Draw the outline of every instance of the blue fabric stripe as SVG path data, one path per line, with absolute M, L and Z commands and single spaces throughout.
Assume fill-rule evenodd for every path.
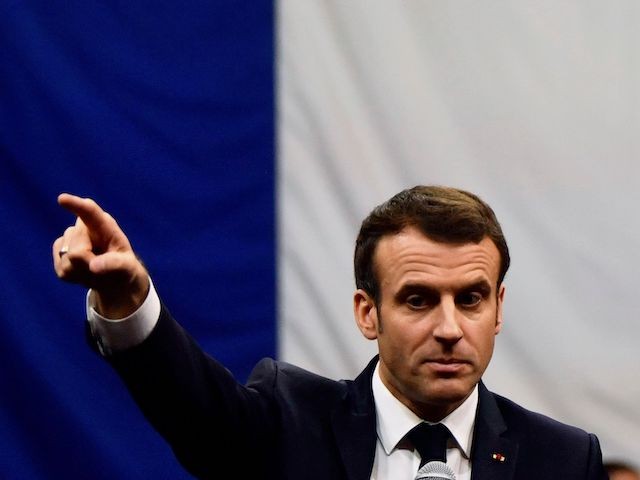
M 58 192 L 67 191 L 94 198 L 116 217 L 149 269 L 164 301 L 207 351 L 219 357 L 242 382 L 258 358 L 275 355 L 276 333 L 274 171 L 274 10 L 271 2 L 94 2 L 45 0 L 28 2 L 5 2 L 0 9 L 0 222 L 3 227 L 0 243 L 0 477 L 22 479 L 87 478 L 170 479 L 187 478 L 163 440 L 149 427 L 113 372 L 87 348 L 83 337 L 84 289 L 58 282 L 51 267 L 50 244 L 74 219 L 55 205 Z

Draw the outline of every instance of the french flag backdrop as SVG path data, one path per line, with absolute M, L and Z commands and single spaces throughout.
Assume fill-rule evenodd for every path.
M 599 434 L 606 459 L 640 459 L 640 312 L 637 277 L 640 264 L 640 57 L 640 6 L 632 0 L 612 2 L 330 1 L 97 2 L 4 1 L 0 11 L 0 478 L 187 479 L 169 448 L 145 420 L 111 369 L 85 344 L 83 327 L 85 290 L 56 280 L 51 264 L 51 244 L 75 219 L 56 205 L 56 195 L 64 191 L 94 198 L 117 219 L 148 267 L 163 301 L 208 352 L 217 357 L 243 382 L 258 359 L 271 355 L 334 378 L 353 378 L 375 352 L 375 345 L 362 338 L 352 318 L 352 254 L 359 223 L 371 208 L 402 188 L 424 183 L 449 184 L 477 192 L 495 208 L 510 245 L 514 262 L 506 278 L 505 325 L 485 380 L 488 387 L 538 411 Z

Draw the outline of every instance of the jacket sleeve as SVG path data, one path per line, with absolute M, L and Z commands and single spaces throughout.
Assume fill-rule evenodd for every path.
M 271 458 L 267 445 L 271 445 L 276 432 L 277 414 L 270 393 L 274 380 L 268 376 L 261 379 L 260 384 L 248 387 L 239 384 L 226 368 L 203 351 L 194 340 L 172 317 L 163 304 L 158 322 L 144 343 L 105 357 L 119 375 L 146 418 L 171 446 L 177 458 L 184 467 L 198 478 L 220 478 L 221 471 L 241 465 L 248 451 L 253 451 L 256 446 L 262 444 L 260 457 Z M 264 443 L 268 437 L 272 441 Z

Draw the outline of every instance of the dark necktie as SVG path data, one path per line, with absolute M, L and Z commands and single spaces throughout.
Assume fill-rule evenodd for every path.
M 447 441 L 451 434 L 447 427 L 440 423 L 433 425 L 423 422 L 411 430 L 407 435 L 415 448 L 419 453 L 421 457 L 420 468 L 429 461 L 438 460 L 446 463 L 446 453 Z

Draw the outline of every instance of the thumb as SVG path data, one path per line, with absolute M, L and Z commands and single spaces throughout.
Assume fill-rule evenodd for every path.
M 140 270 L 141 265 L 139 261 L 132 251 L 118 252 L 117 250 L 94 256 L 89 263 L 89 268 L 91 272 L 97 275 L 104 275 L 110 273 L 116 273 L 129 274 L 125 276 L 132 277 Z

